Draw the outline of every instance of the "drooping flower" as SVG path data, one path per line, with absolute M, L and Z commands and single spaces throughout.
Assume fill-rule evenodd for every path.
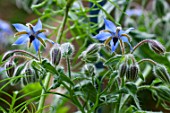
M 26 26 L 22 24 L 13 24 L 13 25 L 18 32 L 14 35 L 16 36 L 20 35 L 20 36 L 16 42 L 15 41 L 13 45 L 17 45 L 26 44 L 28 41 L 28 46 L 30 47 L 33 42 L 34 49 L 36 50 L 37 53 L 39 51 L 40 45 L 40 41 L 45 47 L 46 45 L 44 41 L 45 40 L 46 40 L 52 43 L 53 44 L 55 43 L 52 40 L 48 39 L 47 38 L 45 34 L 42 32 L 46 32 L 46 30 L 42 29 L 42 24 L 40 20 L 38 20 L 37 24 L 34 26 L 31 24 L 30 23 L 26 24 Z
M 105 41 L 104 43 L 105 45 L 109 43 L 110 42 L 111 47 L 111 51 L 114 52 L 117 47 L 119 43 L 119 39 L 120 40 L 123 42 L 125 42 L 129 44 L 130 48 L 132 51 L 132 47 L 130 43 L 129 43 L 130 39 L 130 37 L 126 34 L 128 33 L 135 28 L 130 28 L 125 31 L 120 28 L 122 27 L 117 27 L 110 21 L 106 19 L 104 19 L 105 26 L 105 30 L 103 30 L 98 34 L 95 36 L 93 37 L 101 41 Z

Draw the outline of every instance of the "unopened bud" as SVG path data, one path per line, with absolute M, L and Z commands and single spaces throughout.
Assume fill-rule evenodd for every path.
M 86 55 L 88 54 L 83 55 L 83 56 L 82 60 L 88 63 L 94 63 L 98 62 L 100 57 L 99 54 L 100 53 L 96 53 L 92 55 Z
M 157 77 L 162 80 L 162 81 L 166 83 L 170 83 L 170 76 L 167 71 L 165 67 L 166 66 L 160 65 L 159 64 L 155 66 L 153 70 L 156 77 Z
M 82 70 L 85 75 L 88 76 L 94 76 L 96 72 L 96 69 L 94 65 L 92 64 L 85 64 Z
M 23 84 L 26 85 L 30 83 L 32 83 L 36 82 L 37 78 L 36 80 L 36 76 L 33 75 L 35 75 L 33 69 L 29 68 L 28 67 L 25 71 L 25 75 L 22 80 L 23 80 Z
M 154 51 L 155 53 L 160 54 L 164 54 L 165 52 L 165 47 L 159 42 L 155 40 L 151 40 L 150 39 L 149 44 L 150 49 Z
M 60 63 L 61 57 L 61 51 L 59 47 L 55 47 L 57 48 L 53 48 L 51 51 L 51 56 L 52 64 L 56 66 Z
M 165 101 L 170 102 L 170 89 L 168 87 L 164 86 L 159 86 L 155 88 L 156 93 L 159 98 Z
M 63 58 L 64 57 L 69 57 L 73 55 L 74 51 L 74 46 L 70 43 L 65 43 L 61 45 L 61 50 Z
M 126 75 L 127 80 L 133 81 L 137 79 L 138 78 L 138 74 L 139 70 L 137 65 L 130 65 L 132 66 L 128 67 Z
M 13 51 L 10 51 L 6 52 L 3 56 L 2 61 L 5 61 L 6 60 L 14 54 L 14 52 Z
M 5 65 L 5 67 L 7 74 L 8 77 L 12 77 L 14 73 L 15 69 L 15 64 L 12 60 L 12 62 L 7 62 Z
M 99 44 L 95 43 L 93 45 L 92 43 L 89 47 L 88 45 L 88 48 L 85 50 L 86 54 L 91 55 L 97 53 L 100 49 L 101 48 Z
M 119 68 L 119 75 L 121 78 L 125 76 L 127 71 L 128 66 L 126 65 L 128 64 L 124 63 L 120 65 Z

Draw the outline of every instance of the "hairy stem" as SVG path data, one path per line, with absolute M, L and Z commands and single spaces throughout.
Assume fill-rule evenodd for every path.
M 154 61 L 150 59 L 143 59 L 139 61 L 138 60 L 138 64 L 142 63 L 143 62 L 149 62 L 153 64 L 153 65 L 157 65 L 158 64 Z
M 42 90 L 40 99 L 38 107 L 38 112 L 41 113 L 43 112 L 43 108 L 45 100 L 45 97 L 47 96 L 43 95 L 47 92 L 44 90 L 47 89 L 48 87 L 51 75 L 48 73 L 46 76 L 44 84 L 44 87 L 45 89 L 43 89 Z

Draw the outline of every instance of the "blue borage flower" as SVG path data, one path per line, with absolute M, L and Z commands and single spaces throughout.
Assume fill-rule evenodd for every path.
M 105 41 L 104 43 L 105 45 L 109 43 L 110 42 L 112 54 L 114 52 L 117 47 L 119 43 L 119 41 L 121 41 L 125 42 L 129 44 L 131 50 L 132 50 L 132 47 L 130 43 L 129 43 L 130 41 L 130 37 L 126 34 L 128 33 L 135 28 L 130 28 L 125 31 L 122 30 L 121 27 L 117 27 L 110 21 L 106 19 L 104 19 L 105 26 L 105 30 L 103 30 L 98 34 L 95 36 L 93 37 L 101 41 Z
M 20 36 L 16 42 L 15 41 L 13 45 L 19 45 L 24 44 L 28 42 L 28 47 L 32 46 L 31 45 L 32 42 L 34 47 L 34 48 L 36 51 L 37 52 L 39 51 L 40 43 L 41 41 L 41 45 L 42 43 L 45 47 L 46 45 L 44 41 L 45 40 L 46 40 L 52 43 L 53 44 L 55 43 L 52 40 L 48 39 L 47 38 L 45 34 L 42 32 L 46 32 L 46 30 L 42 29 L 42 24 L 40 20 L 40 18 L 35 26 L 34 26 L 31 24 L 30 23 L 26 24 L 26 26 L 22 24 L 13 24 L 13 25 L 18 32 L 14 35 L 16 36 L 20 35 Z

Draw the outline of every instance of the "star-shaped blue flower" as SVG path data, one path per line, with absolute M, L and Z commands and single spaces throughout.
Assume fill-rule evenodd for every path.
M 53 44 L 55 43 L 52 40 L 48 39 L 47 38 L 45 34 L 43 32 L 47 31 L 43 29 L 42 28 L 42 24 L 40 20 L 39 19 L 37 23 L 34 27 L 33 25 L 28 23 L 27 25 L 26 23 L 26 26 L 22 24 L 13 24 L 13 25 L 18 32 L 14 35 L 16 36 L 20 35 L 20 36 L 13 45 L 17 45 L 26 44 L 28 41 L 28 45 L 30 48 L 31 44 L 32 42 L 34 47 L 34 48 L 36 51 L 37 52 L 39 51 L 40 45 L 40 41 L 45 47 L 45 43 L 44 40 L 47 40 Z
M 131 50 L 132 50 L 132 47 L 130 43 L 129 43 L 130 37 L 126 34 L 128 33 L 135 28 L 130 28 L 125 31 L 122 30 L 121 27 L 117 27 L 110 21 L 106 19 L 104 19 L 105 26 L 105 30 L 103 30 L 98 34 L 95 36 L 93 37 L 101 41 L 105 41 L 105 44 L 108 44 L 110 42 L 111 47 L 111 51 L 114 52 L 117 47 L 119 43 L 119 39 L 120 40 L 123 42 L 125 42 L 129 44 Z

